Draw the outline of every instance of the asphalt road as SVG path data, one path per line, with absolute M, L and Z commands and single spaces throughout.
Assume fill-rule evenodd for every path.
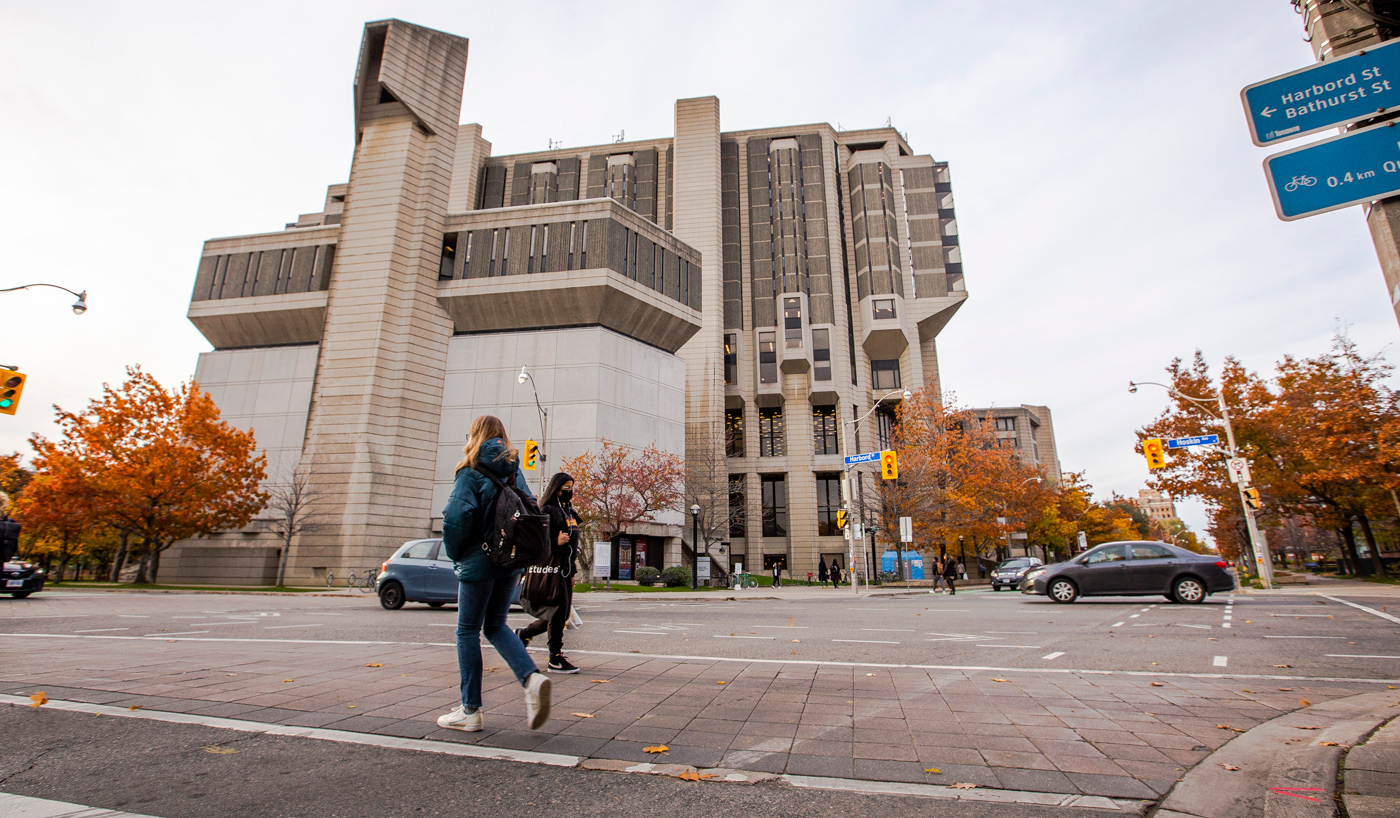
M 668 600 L 663 596 L 577 595 L 575 601 L 586 625 L 566 634 L 566 653 L 603 652 L 717 658 L 1006 668 L 1176 672 L 1383 680 L 1400 679 L 1400 624 L 1375 614 L 1385 608 L 1400 612 L 1400 597 L 1382 595 L 1370 601 L 1352 586 L 1334 600 L 1317 594 L 1215 596 L 1200 605 L 1172 604 L 1161 598 L 1086 598 L 1069 606 L 1015 593 L 974 590 L 951 595 L 853 596 L 841 591 L 814 592 L 796 599 Z M 174 594 L 123 594 L 47 591 L 23 601 L 0 597 L 0 633 L 85 637 L 330 641 L 451 644 L 456 607 L 431 608 L 411 603 L 399 611 L 384 611 L 371 594 L 361 598 Z M 529 618 L 512 613 L 512 626 L 524 625 Z M 1369 613 L 1339 600 L 1373 608 Z

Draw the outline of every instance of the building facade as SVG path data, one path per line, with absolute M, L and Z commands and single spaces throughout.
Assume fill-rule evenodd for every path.
M 1150 519 L 1165 523 L 1166 521 L 1177 519 L 1173 500 L 1163 492 L 1150 489 L 1140 489 L 1137 498 L 1128 498 L 1130 502 L 1148 515 Z
M 894 128 L 844 132 L 822 124 L 723 132 L 717 98 L 678 100 L 670 137 L 495 157 L 478 124 L 458 125 L 467 41 L 395 20 L 367 25 L 356 80 L 356 149 L 348 183 L 330 186 L 324 208 L 273 233 L 208 241 L 199 266 L 189 317 L 215 348 L 201 358 L 197 378 L 236 425 L 253 429 L 276 477 L 299 468 L 310 473 L 324 526 L 293 543 L 289 574 L 301 582 L 377 564 L 403 542 L 437 529 L 467 425 L 476 414 L 499 413 L 518 439 L 544 433 L 529 385 L 515 383 L 521 366 L 528 366 L 548 418 L 547 468 L 607 440 L 685 454 L 689 496 L 717 497 L 728 546 L 710 556 L 754 568 L 780 562 L 794 572 L 814 571 L 817 558 L 846 563 L 845 543 L 834 525 L 843 455 L 876 447 L 889 425 L 885 410 L 855 425 L 882 396 L 939 386 L 936 337 L 966 298 L 948 166 L 915 152 Z M 682 561 L 680 511 L 614 545 L 613 577 L 647 564 Z M 252 548 L 275 548 L 257 524 L 213 539 Z
M 1017 407 L 994 407 L 969 409 L 980 419 L 991 418 L 998 445 L 1014 449 L 1023 463 L 1039 468 L 1051 485 L 1058 485 L 1062 478 L 1062 474 L 1057 452 L 1051 413 L 1047 406 L 1022 405 Z

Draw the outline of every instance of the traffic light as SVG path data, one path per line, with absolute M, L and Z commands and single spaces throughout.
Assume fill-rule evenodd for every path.
M 1143 452 L 1146 459 L 1149 469 L 1157 469 L 1165 467 L 1164 445 L 1162 439 L 1152 438 L 1143 441 Z
M 882 478 L 886 480 L 898 479 L 898 471 L 897 456 L 895 450 L 885 450 L 881 452 L 880 460 L 881 464 Z
M 839 509 L 836 513 L 836 530 L 844 530 L 846 526 L 847 516 L 847 511 L 843 509 Z
M 524 444 L 524 452 L 522 468 L 533 471 L 537 468 L 539 452 L 539 445 L 536 441 L 530 440 L 526 440 Z
M 1258 510 L 1262 508 L 1263 504 L 1261 499 L 1259 490 L 1255 488 L 1247 488 L 1244 491 L 1246 505 L 1251 509 Z
M 0 413 L 14 415 L 18 407 L 26 378 L 24 374 L 16 371 L 0 369 Z

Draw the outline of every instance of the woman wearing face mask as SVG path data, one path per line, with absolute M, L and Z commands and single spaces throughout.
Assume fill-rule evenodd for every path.
M 526 645 L 532 638 L 547 631 L 549 655 L 548 670 L 553 673 L 570 674 L 579 672 L 562 654 L 563 632 L 570 617 L 572 598 L 572 579 L 575 573 L 579 532 L 578 517 L 571 504 L 574 483 L 571 476 L 563 472 L 555 474 L 542 496 L 540 506 L 550 517 L 549 537 L 554 546 L 551 560 L 544 570 L 552 573 L 557 571 L 562 587 L 562 601 L 548 619 L 542 618 L 515 632 Z

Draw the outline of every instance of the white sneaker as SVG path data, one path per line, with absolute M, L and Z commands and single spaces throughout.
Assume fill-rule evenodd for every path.
M 448 729 L 456 729 L 468 732 L 474 732 L 483 730 L 483 717 L 479 709 L 472 713 L 467 713 L 464 706 L 460 705 L 437 719 L 437 723 L 440 727 Z
M 525 697 L 527 708 L 528 727 L 532 730 L 539 729 L 547 720 L 550 713 L 550 696 L 551 682 L 545 674 L 536 671 L 529 676 L 525 684 Z

